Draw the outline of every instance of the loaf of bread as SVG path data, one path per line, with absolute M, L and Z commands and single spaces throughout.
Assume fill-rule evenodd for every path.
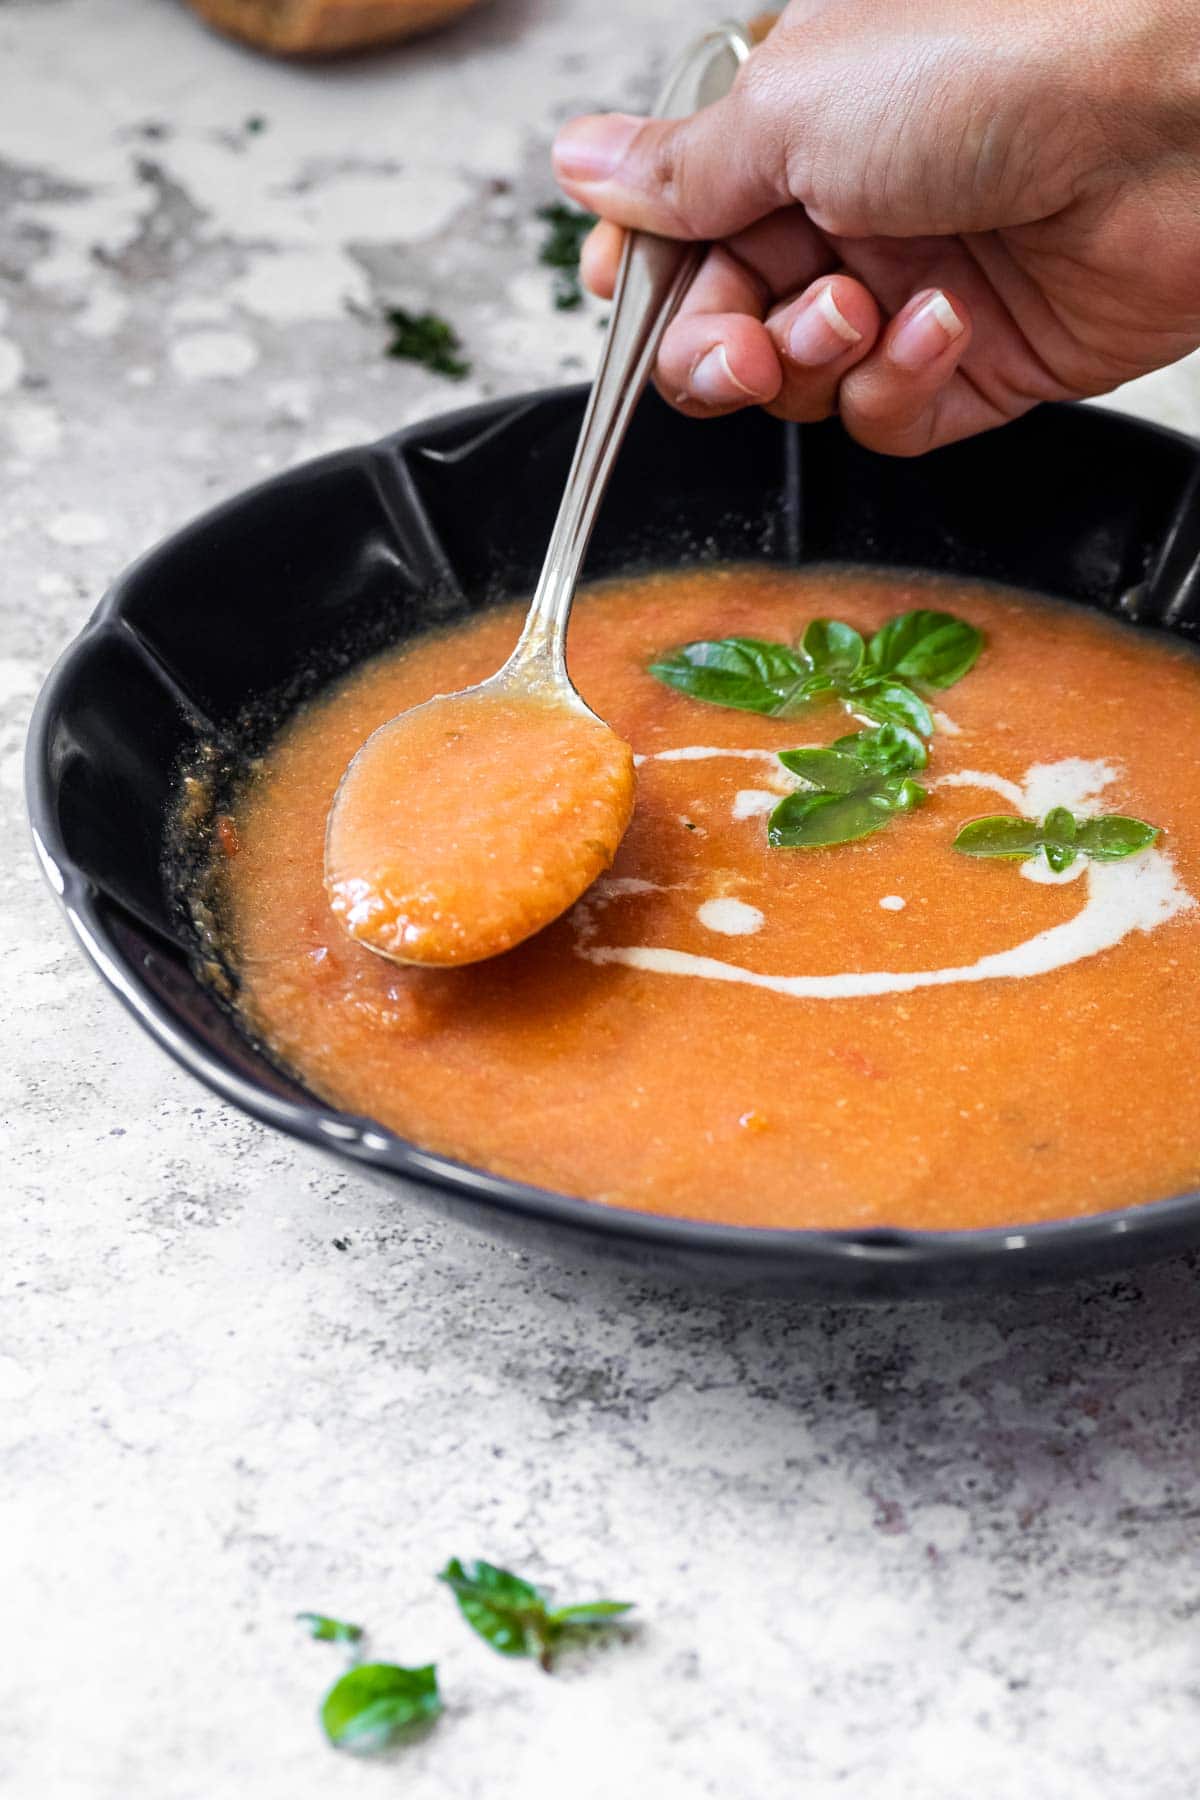
M 312 55 L 333 54 L 394 40 L 434 27 L 468 10 L 478 0 L 189 0 L 196 11 L 216 28 L 268 51 L 284 55 Z

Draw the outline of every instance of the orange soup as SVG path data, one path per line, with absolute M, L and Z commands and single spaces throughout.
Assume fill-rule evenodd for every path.
M 433 1150 L 597 1203 L 760 1226 L 965 1228 L 1064 1217 L 1162 1197 L 1200 1182 L 1200 776 L 1200 666 L 1193 652 L 1078 608 L 947 580 L 750 566 L 658 575 L 594 587 L 579 599 L 570 631 L 570 668 L 585 701 L 632 746 L 639 762 L 636 813 L 611 867 L 566 915 L 503 957 L 446 970 L 394 966 L 347 937 L 322 882 L 326 818 L 342 772 L 370 733 L 402 709 L 481 680 L 503 663 L 519 633 L 520 608 L 494 609 L 372 661 L 290 719 L 240 794 L 217 876 L 241 1011 L 253 1032 L 316 1093 Z M 748 687 L 722 687 L 723 705 L 670 685 L 660 672 L 686 644 L 749 639 Z M 927 614 L 948 614 L 983 633 L 982 653 L 955 666 L 954 633 L 929 624 Z
M 634 775 L 631 749 L 599 720 L 573 705 L 485 689 L 447 695 L 391 721 L 364 744 L 339 787 L 326 832 L 325 875 L 332 910 L 353 939 L 402 963 L 454 967 L 508 950 L 557 918 L 611 863 L 634 806 Z

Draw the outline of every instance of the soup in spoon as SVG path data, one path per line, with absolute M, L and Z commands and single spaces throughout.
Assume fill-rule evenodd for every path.
M 355 941 L 396 961 L 436 967 L 473 963 L 508 950 L 556 919 L 610 866 L 633 812 L 634 760 L 630 747 L 587 709 L 550 696 L 484 687 L 436 698 L 392 720 L 370 737 L 347 770 L 330 813 L 326 837 L 325 882 L 333 912 Z

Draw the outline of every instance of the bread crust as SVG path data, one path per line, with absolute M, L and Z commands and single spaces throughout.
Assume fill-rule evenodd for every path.
M 217 29 L 279 55 L 328 55 L 395 40 L 439 25 L 470 9 L 479 0 L 189 0 L 194 9 Z

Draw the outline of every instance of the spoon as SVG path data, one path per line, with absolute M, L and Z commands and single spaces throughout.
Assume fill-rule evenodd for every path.
M 560 916 L 611 863 L 633 812 L 635 779 L 632 749 L 582 701 L 567 672 L 565 646 L 569 615 L 589 538 L 622 440 L 653 366 L 661 338 L 699 265 L 705 247 L 633 232 L 627 235 L 601 358 L 540 578 L 515 650 L 497 674 L 474 687 L 438 696 L 395 717 L 369 736 L 341 779 L 328 817 L 325 848 L 325 884 L 332 909 L 352 939 L 398 963 L 445 966 L 474 962 L 509 949 Z M 726 93 L 752 46 L 741 26 L 726 23 L 697 40 L 676 66 L 654 111 L 661 118 L 687 115 Z

